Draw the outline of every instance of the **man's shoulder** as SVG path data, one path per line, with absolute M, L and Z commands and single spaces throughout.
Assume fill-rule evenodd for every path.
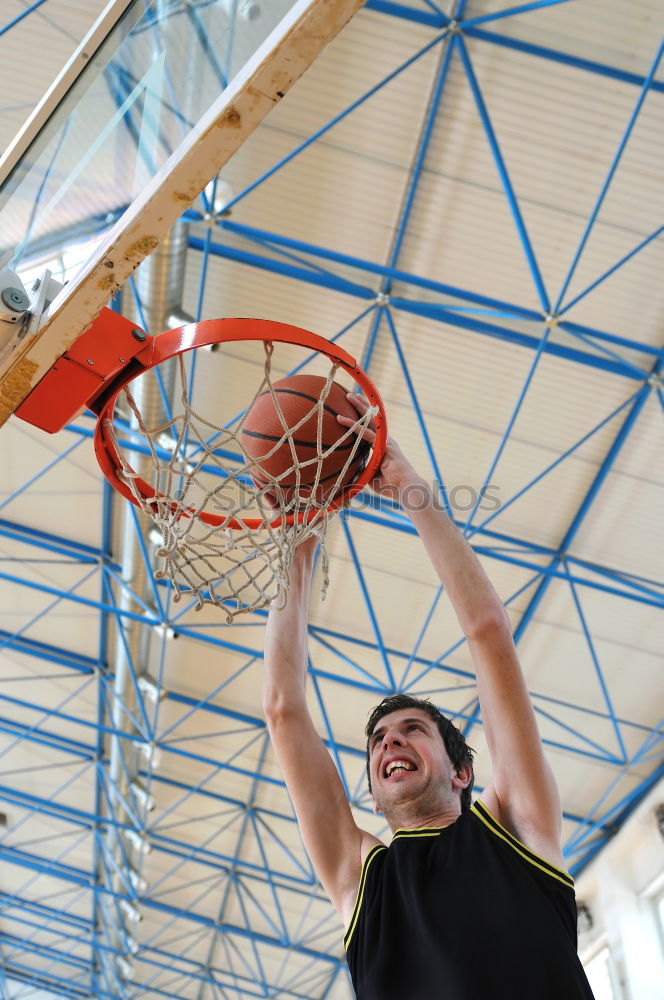
M 548 839 L 541 836 L 537 830 L 528 829 L 525 824 L 506 823 L 501 815 L 489 809 L 483 795 L 483 800 L 477 799 L 469 812 L 491 836 L 506 845 L 521 858 L 568 888 L 574 889 L 574 880 L 565 868 L 565 862 L 559 845 L 550 843 Z
M 364 864 L 369 855 L 377 848 L 387 849 L 387 845 L 380 839 L 367 831 L 361 830 L 361 836 L 360 859 L 361 865 L 364 866 Z
M 349 928 L 361 902 L 362 888 L 369 866 L 376 854 L 383 850 L 387 850 L 386 846 L 381 840 L 365 830 L 360 829 L 360 855 L 357 876 L 348 887 L 338 907 L 338 911 L 345 926 Z

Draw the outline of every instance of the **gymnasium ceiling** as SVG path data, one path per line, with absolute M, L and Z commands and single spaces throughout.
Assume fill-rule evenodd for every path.
M 571 0 L 525 4 L 511 12 L 501 1 L 370 0 L 222 171 L 215 205 L 199 199 L 185 215 L 186 262 L 179 313 L 198 318 L 253 316 L 293 323 L 335 339 L 365 365 L 384 396 L 391 431 L 425 475 L 439 479 L 508 610 L 545 743 L 563 795 L 565 855 L 573 875 L 586 868 L 662 774 L 664 606 L 663 176 L 664 8 L 655 0 Z M 353 996 L 342 957 L 342 929 L 313 877 L 267 739 L 259 701 L 264 611 L 228 623 L 218 608 L 195 612 L 129 565 L 134 521 L 104 483 L 91 450 L 90 414 L 51 437 L 14 418 L 3 428 L 0 499 L 0 797 L 3 810 L 0 981 L 3 996 L 346 999 Z M 329 527 L 330 589 L 323 603 L 315 592 L 310 631 L 310 700 L 315 721 L 339 768 L 361 825 L 383 836 L 365 787 L 362 730 L 369 708 L 393 689 L 430 697 L 465 730 L 477 753 L 477 786 L 491 774 L 470 660 L 450 608 L 405 517 L 365 498 Z M 5 0 L 0 29 L 0 143 L 6 145 L 102 8 L 101 2 Z M 35 262 L 66 278 L 87 255 L 100 214 L 122 211 L 98 190 L 90 203 L 87 229 L 63 226 L 71 242 Z M 194 399 L 200 406 L 216 398 L 238 356 L 222 350 L 198 362 Z M 215 17 L 213 5 L 172 1 L 160 8 L 185 19 L 190 8 Z M 232 394 L 255 392 L 258 366 L 247 362 Z M 140 274 L 122 296 L 125 311 L 141 309 Z M 129 657 L 126 711 L 112 690 Z M 199 58 L 182 60 L 204 74 Z

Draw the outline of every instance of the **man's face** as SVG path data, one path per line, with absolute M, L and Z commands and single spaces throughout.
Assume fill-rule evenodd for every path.
M 452 793 L 452 779 L 455 773 L 436 723 L 421 709 L 405 708 L 387 714 L 378 721 L 369 740 L 369 753 L 371 784 L 374 803 L 383 813 L 393 804 L 405 804 L 411 801 L 430 799 L 433 807 L 439 801 L 446 801 Z

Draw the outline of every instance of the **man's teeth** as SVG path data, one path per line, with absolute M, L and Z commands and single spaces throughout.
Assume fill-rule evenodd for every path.
M 387 777 L 389 777 L 397 771 L 412 771 L 416 768 L 411 764 L 405 761 L 394 761 L 387 765 L 386 772 Z

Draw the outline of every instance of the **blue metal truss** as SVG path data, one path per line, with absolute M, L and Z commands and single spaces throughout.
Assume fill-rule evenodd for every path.
M 362 320 L 371 322 L 362 364 L 371 370 L 377 343 L 389 343 L 443 499 L 448 502 L 441 461 L 401 331 L 401 316 L 413 315 L 530 353 L 528 371 L 485 477 L 490 483 L 543 357 L 559 358 L 573 374 L 586 368 L 609 380 L 624 379 L 624 398 L 550 464 L 482 520 L 477 502 L 459 523 L 483 559 L 523 570 L 522 582 L 505 604 L 530 594 L 514 633 L 518 643 L 537 628 L 537 613 L 551 586 L 566 587 L 599 694 L 592 706 L 532 690 L 536 711 L 547 728 L 546 745 L 604 769 L 607 787 L 584 816 L 565 810 L 568 833 L 565 849 L 572 874 L 578 874 L 599 852 L 664 773 L 664 719 L 653 727 L 622 713 L 610 685 L 586 607 L 591 595 L 621 600 L 664 615 L 664 583 L 575 556 L 574 542 L 652 397 L 664 407 L 661 383 L 664 347 L 574 322 L 574 307 L 661 237 L 664 226 L 654 219 L 653 230 L 571 299 L 570 283 L 647 97 L 664 89 L 657 78 L 664 42 L 643 76 L 492 31 L 493 22 L 569 1 L 542 0 L 467 18 L 465 0 L 454 5 L 452 16 L 431 0 L 367 0 L 367 10 L 432 29 L 429 42 L 230 200 L 203 236 L 190 236 L 189 252 L 201 255 L 196 317 L 201 318 L 209 261 L 215 256 L 342 295 L 355 315 L 334 338 L 340 340 Z M 15 631 L 0 630 L 0 648 L 43 664 L 44 678 L 66 678 L 59 704 L 41 704 L 37 674 L 31 701 L 12 694 L 11 678 L 0 681 L 0 800 L 15 810 L 16 819 L 0 841 L 0 859 L 26 879 L 18 890 L 1 893 L 0 992 L 9 997 L 9 982 L 67 997 L 124 997 L 139 988 L 163 997 L 179 997 L 184 982 L 223 997 L 327 997 L 344 974 L 338 946 L 338 932 L 306 856 L 293 850 L 283 832 L 296 824 L 292 812 L 261 806 L 259 790 L 284 786 L 265 766 L 268 744 L 263 718 L 224 705 L 224 690 L 262 658 L 262 650 L 250 629 L 186 625 L 165 584 L 152 581 L 149 601 L 131 591 L 111 544 L 112 491 L 104 486 L 100 548 L 1 518 L 0 541 L 21 551 L 0 565 L 0 580 L 44 597 L 47 606 Z M 524 216 L 468 41 L 520 52 L 546 65 L 548 60 L 634 87 L 635 105 L 560 289 L 551 289 Z M 421 58 L 437 49 L 439 59 L 403 198 L 394 240 L 385 261 L 366 260 L 229 219 L 226 214 Z M 407 271 L 400 262 L 453 66 L 462 66 L 530 274 L 539 310 L 484 294 L 480 275 L 473 288 L 462 288 Z M 339 741 L 326 695 L 329 686 L 346 693 L 430 692 L 468 734 L 481 723 L 473 676 L 456 658 L 463 637 L 432 660 L 421 649 L 434 624 L 442 592 L 438 590 L 411 640 L 398 649 L 387 642 L 380 624 L 380 594 L 372 593 L 354 538 L 366 523 L 383 532 L 387 545 L 394 532 L 414 534 L 400 510 L 374 505 L 369 497 L 341 518 L 342 533 L 370 625 L 370 640 L 312 625 L 309 671 L 329 750 L 358 813 L 372 811 L 362 776 L 363 749 Z M 581 504 L 554 548 L 500 531 L 500 516 L 598 433 L 609 428 L 614 435 Z M 162 674 L 168 633 L 245 657 L 241 666 L 200 699 L 164 688 Z M 31 637 L 33 624 L 62 604 L 75 605 L 97 616 L 99 636 L 96 656 Z M 54 775 L 51 794 L 40 796 L 21 787 L 20 773 L 5 763 L 18 744 L 36 749 Z M 161 648 L 152 699 L 145 694 L 127 632 L 134 625 L 154 630 Z M 221 759 L 179 735 L 193 717 L 243 739 Z M 125 836 L 143 839 L 165 871 L 159 882 L 144 886 L 140 870 L 131 873 Z M 92 423 L 84 416 L 69 427 L 73 443 L 2 501 L 0 511 L 91 437 Z M 21 572 L 30 559 L 43 566 L 56 559 L 76 569 L 77 581 L 63 589 Z M 113 635 L 125 653 L 132 702 L 118 707 L 108 650 Z M 184 804 L 216 822 L 215 833 L 202 843 L 184 835 L 174 818 Z M 133 946 L 131 907 L 162 918 L 160 929 Z M 67 793 L 88 772 L 95 774 L 89 807 L 72 806 Z M 61 888 L 62 905 L 31 895 L 32 883 L 45 874 Z M 179 904 L 172 884 L 182 871 L 197 895 L 186 907 Z M 56 833 L 52 845 L 29 834 L 33 818 L 48 819 Z M 191 770 L 193 778 L 159 772 L 154 752 Z M 134 790 L 133 777 L 140 779 L 144 796 L 171 802 L 152 819 L 145 799 Z M 77 699 L 94 684 L 96 709 L 86 717 L 77 710 Z M 108 75 L 119 105 L 136 81 Z M 208 220 L 215 194 L 185 216 L 195 224 Z M 245 795 L 224 794 L 218 778 L 246 780 Z M 224 828 L 234 832 L 234 850 L 220 850 L 213 841 Z M 248 748 L 259 748 L 253 771 L 235 759 Z M 183 711 L 175 723 L 160 722 L 160 704 Z M 135 517 L 136 542 L 151 578 L 147 548 Z M 4 34 L 45 1 L 40 0 L 0 29 Z M 277 986 L 267 971 L 276 954 L 281 967 Z M 599 720 L 606 739 L 590 738 L 586 729 Z M 131 970 L 120 977 L 118 961 L 134 953 Z M 141 749 L 145 759 L 133 776 L 130 759 Z M 295 928 L 290 917 L 293 899 L 303 917 Z M 219 902 L 212 916 L 204 903 L 212 891 Z M 78 592 L 93 578 L 98 597 Z M 223 80 L 224 68 L 209 51 L 215 70 Z M 123 597 L 133 597 L 142 610 L 131 610 Z M 192 943 L 199 948 L 195 960 L 185 953 Z M 111 746 L 120 764 L 112 775 Z M 466 690 L 462 708 L 453 697 Z

